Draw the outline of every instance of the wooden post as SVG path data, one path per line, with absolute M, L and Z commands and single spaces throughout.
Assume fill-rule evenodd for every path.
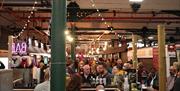
M 137 69 L 137 62 L 138 64 L 137 55 L 137 35 L 134 35 L 133 33 L 132 37 L 132 41 L 133 47 L 132 46 L 133 54 L 133 59 L 132 57 L 133 63 L 133 68 L 136 69 Z
M 12 46 L 13 40 L 13 36 L 8 36 L 8 61 L 9 59 L 8 65 L 8 69 L 12 68 L 11 67 L 10 62 L 11 64 L 12 56 Z
M 158 70 L 159 74 L 159 91 L 166 91 L 166 66 L 165 51 L 165 26 L 163 25 L 158 25 L 158 49 L 159 59 L 158 57 L 159 63 L 159 72 Z

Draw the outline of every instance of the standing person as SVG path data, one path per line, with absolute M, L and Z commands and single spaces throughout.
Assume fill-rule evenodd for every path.
M 137 71 L 138 77 L 138 82 L 140 82 L 142 84 L 146 84 L 147 83 L 147 79 L 148 73 L 142 62 L 139 62 L 138 65 L 138 73 Z
M 44 76 L 45 81 L 39 84 L 35 87 L 34 91 L 50 91 L 50 73 L 49 69 L 47 69 Z
M 173 91 L 174 84 L 176 77 L 176 68 L 175 70 L 174 66 L 171 66 L 169 70 L 170 70 L 170 75 L 167 79 L 167 85 L 166 83 L 167 87 L 167 91 Z
M 159 90 L 159 84 L 158 75 L 158 71 L 154 68 L 152 68 L 150 73 L 149 73 L 147 81 L 148 85 L 149 86 L 153 89 L 155 90 L 153 91 Z
M 40 70 L 40 83 L 44 82 L 45 69 L 47 68 L 44 63 L 45 62 L 41 60 L 39 64 Z
M 174 86 L 174 87 L 173 91 L 179 91 L 180 89 L 180 67 L 178 67 L 177 70 L 177 75 L 176 73 L 177 77 L 175 81 Z
M 117 66 L 114 66 L 112 69 L 112 75 L 117 75 L 118 74 L 118 70 Z
M 113 68 L 110 62 L 110 60 L 106 60 L 105 62 L 107 66 L 107 69 L 109 73 L 112 73 L 112 70 Z
M 115 65 L 119 68 L 123 67 L 123 61 L 120 59 L 118 59 L 116 63 L 118 63 Z
M 27 68 L 28 67 L 28 63 L 27 60 L 28 62 L 27 58 L 22 58 L 22 60 L 20 66 L 22 68 Z
M 77 73 L 75 73 L 71 75 L 69 83 L 67 85 L 66 91 L 82 91 L 80 90 L 81 88 L 81 76 Z

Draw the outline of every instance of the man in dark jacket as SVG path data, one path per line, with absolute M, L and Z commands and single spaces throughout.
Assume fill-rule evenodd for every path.
M 90 86 L 91 82 L 92 78 L 93 78 L 95 77 L 91 74 L 90 67 L 89 65 L 84 65 L 83 68 L 83 74 L 81 74 L 82 82 L 84 84 L 89 84 Z
M 176 70 L 179 71 L 177 73 L 177 77 L 174 84 L 174 88 L 173 91 L 180 91 L 180 69 Z
M 103 79 L 105 79 L 105 83 L 103 82 L 104 85 L 110 85 L 111 84 L 111 80 L 113 76 L 112 74 L 108 73 L 106 64 L 104 63 L 100 63 L 99 65 L 98 63 L 97 69 L 98 75 L 99 73 L 98 78 Z M 101 81 L 100 80 L 100 82 L 101 82 Z

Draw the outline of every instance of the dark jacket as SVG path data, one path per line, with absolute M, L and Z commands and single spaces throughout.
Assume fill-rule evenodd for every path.
M 111 84 L 111 80 L 113 76 L 113 75 L 107 72 L 105 75 L 100 75 L 97 77 L 102 78 L 106 78 L 106 82 L 108 86 L 109 85 Z
M 4 64 L 0 61 L 0 69 L 5 69 L 5 68 Z
M 87 78 L 84 76 L 84 74 L 81 75 L 81 80 L 83 84 L 86 83 L 87 84 L 91 84 L 92 77 L 93 78 L 95 78 L 95 76 L 91 74 L 88 75 Z
M 178 79 L 177 77 L 174 84 L 174 88 L 173 91 L 180 91 L 180 77 Z
M 80 90 L 81 88 L 81 76 L 79 74 L 75 73 L 71 75 L 71 79 L 68 85 L 67 86 L 66 91 L 82 91 Z

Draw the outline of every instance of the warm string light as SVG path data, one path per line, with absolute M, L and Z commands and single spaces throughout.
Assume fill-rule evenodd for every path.
M 66 38 L 69 42 L 73 42 L 74 40 L 72 36 L 71 37 L 70 29 L 69 31 L 67 27 L 67 31 L 66 29 L 65 32 L 64 32 L 66 36 Z
M 21 31 L 16 37 L 17 38 L 21 36 L 22 33 L 23 35 L 23 33 L 28 26 L 28 23 L 32 22 L 30 20 L 30 19 L 33 14 L 34 14 L 35 6 L 36 6 L 38 2 L 35 0 L 31 10 L 30 11 L 30 15 L 28 15 L 27 19 L 28 17 L 28 20 L 24 22 L 26 22 L 24 25 L 23 29 Z
M 101 17 L 101 21 L 104 22 L 105 26 L 110 27 L 110 26 L 105 20 L 105 19 L 96 5 L 94 1 L 95 0 L 90 0 L 92 4 L 92 7 L 95 8 L 98 14 L 98 17 Z M 98 37 L 99 40 L 104 34 L 107 34 L 107 32 L 106 30 L 103 34 Z
M 104 22 L 105 26 L 110 27 L 110 26 L 105 20 L 105 19 L 96 5 L 94 1 L 95 0 L 90 0 L 92 4 L 92 7 L 96 9 L 98 16 L 99 17 L 101 17 L 101 21 Z M 104 35 L 110 33 L 110 32 L 105 31 L 105 32 L 97 37 L 98 38 L 94 40 L 89 44 L 92 45 L 92 43 L 98 40 L 99 41 L 102 37 Z

